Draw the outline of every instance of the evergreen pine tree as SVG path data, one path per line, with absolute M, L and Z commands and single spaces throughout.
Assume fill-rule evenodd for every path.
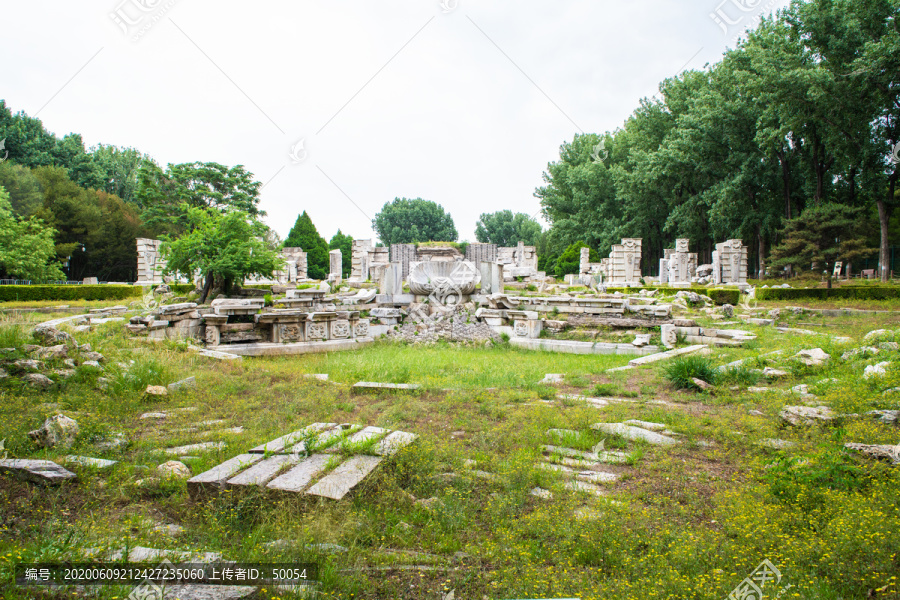
M 298 247 L 307 253 L 307 272 L 309 278 L 323 280 L 327 278 L 329 269 L 329 262 L 328 245 L 325 239 L 321 236 L 305 210 L 297 219 L 284 243 L 284 247 Z

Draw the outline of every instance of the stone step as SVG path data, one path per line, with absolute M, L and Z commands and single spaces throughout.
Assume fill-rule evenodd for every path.
M 214 488 L 220 490 L 224 488 L 226 481 L 234 476 L 241 471 L 253 465 L 262 460 L 264 456 L 261 454 L 248 454 L 239 455 L 220 464 L 215 467 L 188 480 L 187 487 L 190 494 L 194 496 L 206 488 Z
M 308 486 L 312 480 L 324 472 L 327 465 L 335 456 L 325 454 L 315 454 L 303 460 L 289 471 L 277 477 L 268 483 L 266 487 L 269 489 L 290 492 L 300 492 Z
M 362 445 L 369 441 L 378 439 L 390 433 L 391 430 L 373 426 L 368 426 L 347 437 L 338 444 L 333 445 L 327 452 L 336 452 L 342 449 Z
M 269 442 L 257 446 L 249 451 L 251 453 L 286 453 L 285 448 L 293 446 L 305 437 L 337 426 L 337 423 L 314 423 L 306 427 L 297 431 L 284 435 Z
M 322 496 L 335 500 L 340 500 L 382 462 L 383 458 L 370 456 L 355 456 L 340 464 L 336 469 L 313 485 L 306 493 L 310 495 Z
M 296 465 L 299 460 L 295 457 L 291 455 L 276 455 L 255 464 L 227 481 L 225 486 L 236 488 L 252 486 L 263 486 L 275 477 L 286 465 L 291 466 Z
M 162 452 L 171 455 L 188 455 L 199 452 L 206 452 L 225 448 L 226 444 L 223 442 L 203 442 L 201 443 L 193 444 L 177 447 L 156 450 L 156 452 Z

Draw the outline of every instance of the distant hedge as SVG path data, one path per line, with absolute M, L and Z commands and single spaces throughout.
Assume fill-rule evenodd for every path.
M 0 290 L 0 301 L 47 301 L 70 300 L 122 300 L 143 297 L 143 288 L 139 286 L 123 285 L 1 285 Z
M 729 289 L 698 287 L 686 288 L 677 288 L 653 286 L 646 286 L 641 288 L 607 288 L 607 293 L 613 293 L 618 292 L 634 294 L 641 289 L 650 290 L 660 290 L 671 293 L 676 293 L 682 291 L 693 292 L 701 295 L 705 295 L 712 299 L 715 304 L 719 305 L 730 304 L 735 306 L 739 303 L 741 294 L 740 290 L 736 289 Z
M 885 300 L 900 299 L 900 288 L 885 286 L 846 286 L 829 289 L 825 288 L 756 288 L 756 299 L 761 300 L 829 299 L 862 300 Z

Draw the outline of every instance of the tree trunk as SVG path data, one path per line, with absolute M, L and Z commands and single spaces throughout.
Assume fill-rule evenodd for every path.
M 765 276 L 765 240 L 760 226 L 757 226 L 758 254 L 758 279 L 762 280 Z
M 777 153 L 782 169 L 783 191 L 786 213 L 786 219 L 790 220 L 792 217 L 790 179 L 790 174 L 787 159 L 787 154 L 783 148 Z
M 881 281 L 886 282 L 889 274 L 889 238 L 888 227 L 889 221 L 893 208 L 892 203 L 894 199 L 895 187 L 899 172 L 895 168 L 895 172 L 890 176 L 887 194 L 887 199 L 881 198 L 876 200 L 879 215 L 880 229 L 880 245 L 879 260 Z
M 213 281 L 213 272 L 209 271 L 206 276 L 206 281 L 203 288 L 200 299 L 199 304 L 204 304 L 209 293 L 211 289 Z

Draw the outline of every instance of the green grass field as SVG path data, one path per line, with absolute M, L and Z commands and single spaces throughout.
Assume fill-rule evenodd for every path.
M 441 344 L 425 348 L 381 342 L 360 351 L 224 362 L 199 357 L 178 341 L 153 344 L 126 337 L 119 322 L 76 336 L 106 356 L 102 374 L 79 366 L 74 377 L 46 392 L 34 391 L 9 378 L 0 382 L 0 436 L 10 457 L 58 460 L 70 453 L 120 461 L 110 471 L 71 466 L 80 478 L 74 483 L 48 489 L 0 475 L 0 596 L 11 599 L 83 597 L 87 592 L 67 589 L 39 593 L 10 584 L 14 564 L 78 559 L 86 549 L 126 550 L 135 546 L 220 553 L 230 561 L 318 563 L 321 598 L 443 598 L 452 590 L 456 599 L 561 598 L 722 600 L 767 558 L 781 571 L 781 581 L 766 588 L 766 597 L 827 600 L 900 597 L 900 470 L 890 465 L 844 452 L 843 443 L 898 444 L 898 427 L 867 417 L 846 417 L 830 426 L 781 427 L 777 415 L 784 405 L 802 403 L 787 390 L 801 383 L 835 412 L 863 414 L 872 409 L 900 409 L 900 393 L 882 393 L 900 385 L 900 369 L 889 368 L 885 378 L 863 380 L 864 365 L 898 359 L 900 352 L 885 350 L 872 359 L 840 360 L 871 329 L 900 327 L 900 315 L 828 318 L 790 315 L 781 319 L 791 326 L 822 332 L 818 336 L 778 332 L 774 327 L 735 326 L 759 335 L 742 348 L 715 349 L 704 359 L 713 366 L 748 358 L 746 368 L 721 377 L 713 394 L 677 389 L 665 378 L 665 362 L 629 371 L 606 373 L 628 362 L 628 356 L 580 356 Z M 194 502 L 178 478 L 140 486 L 165 459 L 153 450 L 211 439 L 225 441 L 227 447 L 185 461 L 195 475 L 252 447 L 316 421 L 373 425 L 417 433 L 420 439 L 381 466 L 342 502 L 254 493 L 226 493 Z M 628 452 L 627 462 L 603 467 L 621 477 L 600 497 L 567 489 L 560 475 L 537 467 L 548 428 L 573 430 L 565 445 L 585 452 L 602 440 L 606 448 Z M 77 419 L 81 431 L 72 449 L 39 450 L 25 435 L 57 411 Z M 663 447 L 596 432 L 590 425 L 630 419 L 662 423 L 681 443 Z M 6 315 L 0 325 L 0 348 L 17 348 L 32 342 L 29 327 L 51 315 Z M 360 381 L 421 384 L 419 391 L 353 396 L 348 385 Z M 817 347 L 833 356 L 824 368 L 803 367 L 787 360 L 800 349 Z M 194 375 L 198 385 L 158 399 L 144 395 L 147 385 L 163 385 Z M 178 431 L 205 420 L 222 420 L 221 428 L 241 426 L 245 431 L 202 438 L 197 431 Z M 614 396 L 626 400 L 601 408 L 559 394 Z M 130 443 L 124 450 L 99 450 L 95 443 L 121 432 Z M 130 587 L 94 587 L 90 597 L 126 599 Z M 788 377 L 767 382 L 750 369 L 768 366 L 786 370 Z M 195 407 L 163 421 L 139 418 L 143 412 Z M 784 451 L 756 444 L 772 437 L 795 443 Z M 254 598 L 293 598 L 292 592 L 266 588 Z M 184 532 L 174 537 L 153 529 L 160 524 L 182 525 Z M 565 374 L 561 385 L 539 383 L 546 373 Z M 535 486 L 552 492 L 550 500 L 530 495 Z M 327 372 L 328 383 L 303 376 Z M 748 393 L 751 385 L 770 387 L 769 392 Z M 834 336 L 851 336 L 852 344 L 836 343 Z M 759 358 L 778 349 L 784 354 Z

